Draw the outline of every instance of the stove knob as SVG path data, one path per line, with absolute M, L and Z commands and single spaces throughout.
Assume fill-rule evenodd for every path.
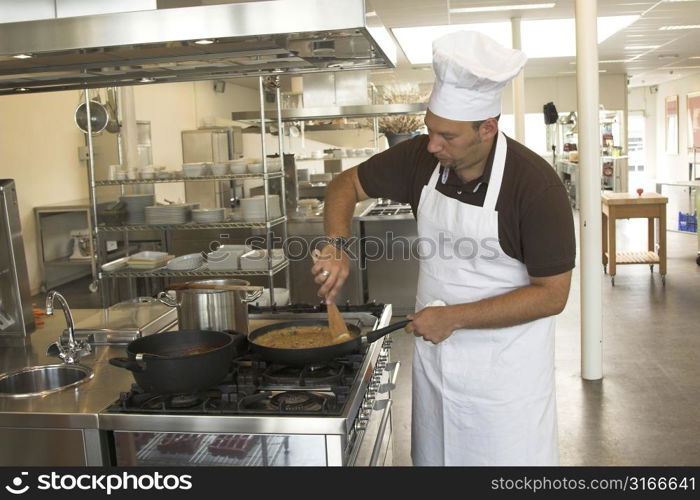
M 363 409 L 372 410 L 374 407 L 375 401 L 375 397 L 370 397 L 372 398 L 368 398 L 363 401 L 362 406 Z
M 370 419 L 371 411 L 372 410 L 368 410 L 364 409 L 360 411 L 359 418 L 362 421 L 367 421 Z
M 375 382 L 371 382 L 368 387 L 369 392 L 372 393 L 372 394 L 377 392 L 380 386 L 380 384 Z
M 381 384 L 381 374 L 375 374 L 372 378 L 372 383 L 379 385 Z
M 369 423 L 365 420 L 357 420 L 354 425 L 355 430 L 359 432 L 359 431 L 363 431 L 367 429 Z

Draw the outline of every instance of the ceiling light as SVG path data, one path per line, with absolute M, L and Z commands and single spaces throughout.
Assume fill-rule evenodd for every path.
M 206 45 L 213 44 L 214 42 L 214 40 L 208 39 L 202 39 L 194 42 L 195 44 L 202 45 Z
M 489 36 L 505 47 L 512 48 L 512 33 L 510 21 L 488 23 L 393 28 L 392 32 L 412 65 L 430 64 L 432 60 L 432 41 L 441 36 L 459 30 L 474 30 Z M 523 50 L 530 59 L 558 57 L 570 57 L 576 54 L 575 30 L 575 19 L 565 19 L 523 20 L 521 24 L 522 42 Z M 640 16 L 631 16 L 598 17 L 598 43 L 601 43 L 611 36 L 635 22 Z M 558 40 L 554 45 L 551 40 Z
M 455 8 L 450 8 L 449 13 L 466 13 L 489 12 L 499 11 L 520 10 L 542 9 L 555 7 L 556 3 L 541 3 L 537 4 L 521 4 L 509 5 L 491 6 L 477 7 Z
M 696 29 L 700 29 L 700 25 L 671 25 L 667 26 L 663 26 L 658 29 L 660 30 L 683 30 Z
M 14 55 L 13 57 L 19 59 L 26 59 L 34 57 L 30 54 L 21 53 L 21 54 Z
M 23 88 L 15 88 L 15 91 L 18 92 L 26 92 L 30 89 L 25 88 L 21 87 Z
M 625 45 L 624 50 L 652 50 L 656 49 L 660 47 L 659 45 L 636 45 L 634 46 L 626 46 Z
M 143 77 L 138 80 L 141 83 L 151 83 L 155 82 L 155 79 L 150 77 Z

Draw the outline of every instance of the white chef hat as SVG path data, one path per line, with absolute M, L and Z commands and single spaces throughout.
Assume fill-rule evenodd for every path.
M 526 63 L 527 57 L 522 51 L 503 47 L 491 38 L 481 33 L 473 31 L 457 31 L 443 36 L 433 41 L 433 66 L 436 78 L 428 106 L 431 112 L 443 118 L 458 121 L 477 121 L 497 116 L 501 113 L 501 93 L 506 84 L 520 72 Z

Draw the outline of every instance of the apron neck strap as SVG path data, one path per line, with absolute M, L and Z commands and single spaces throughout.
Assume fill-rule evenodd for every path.
M 483 208 L 490 210 L 495 210 L 496 204 L 501 187 L 504 171 L 507 148 L 507 141 L 503 133 L 499 130 L 496 140 L 496 147 L 486 196 L 484 203 Z
M 496 203 L 499 195 L 504 171 L 507 148 L 507 141 L 503 133 L 499 131 L 496 140 L 496 148 L 493 160 L 492 166 L 486 197 L 484 203 L 483 208 L 490 210 L 495 210 Z M 440 177 L 440 163 L 438 162 L 427 185 L 432 189 L 436 188 Z

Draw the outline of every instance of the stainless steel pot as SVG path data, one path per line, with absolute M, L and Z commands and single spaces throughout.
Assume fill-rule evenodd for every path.
M 158 299 L 168 306 L 177 308 L 179 328 L 189 330 L 211 330 L 216 331 L 233 330 L 247 335 L 249 331 L 248 320 L 248 303 L 260 297 L 262 293 L 262 286 L 259 291 L 208 289 L 178 289 L 174 300 L 163 291 L 158 295 Z M 233 279 L 221 279 L 219 280 L 207 280 L 191 282 L 199 286 L 239 286 L 243 287 L 250 286 L 248 281 Z

